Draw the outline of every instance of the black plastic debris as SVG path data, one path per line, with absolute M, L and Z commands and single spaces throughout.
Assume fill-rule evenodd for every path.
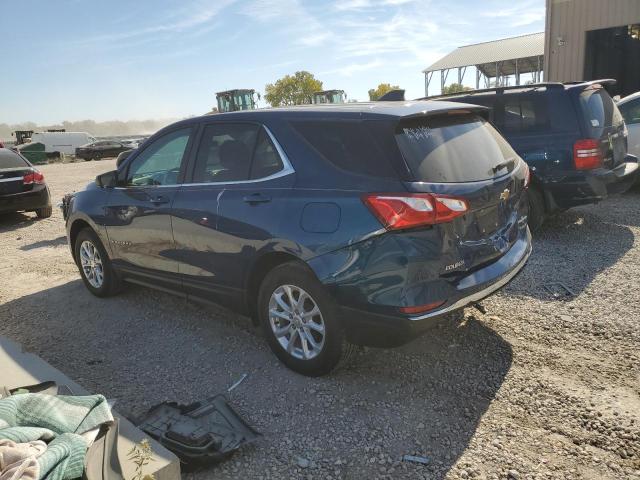
M 574 297 L 577 295 L 567 285 L 561 282 L 551 282 L 543 285 L 543 287 L 552 295 L 554 299 L 565 299 L 570 297 Z
M 178 456 L 186 470 L 192 470 L 220 462 L 228 457 L 243 445 L 257 439 L 261 435 L 248 425 L 229 405 L 224 395 L 220 394 L 206 400 L 187 405 L 181 405 L 174 402 L 166 402 L 152 407 L 146 415 L 138 421 L 137 426 Z

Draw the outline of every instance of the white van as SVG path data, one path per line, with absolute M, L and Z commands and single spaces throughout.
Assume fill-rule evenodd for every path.
M 76 148 L 96 141 L 96 139 L 88 133 L 84 132 L 36 132 L 32 134 L 31 143 L 39 142 L 45 144 L 45 152 L 48 153 L 59 152 L 68 155 L 75 155 Z

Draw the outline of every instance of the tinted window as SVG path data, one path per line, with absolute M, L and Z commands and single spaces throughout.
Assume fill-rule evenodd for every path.
M 537 112 L 532 99 L 527 99 L 514 96 L 505 100 L 504 111 L 503 128 L 505 132 L 521 132 L 533 130 L 537 127 L 541 129 L 546 126 L 546 108 L 539 108 L 543 105 L 538 106 Z M 542 104 L 542 102 L 537 103 Z
M 218 123 L 207 125 L 204 129 L 197 153 L 196 164 L 193 181 L 197 183 L 207 183 L 241 181 L 248 180 L 251 166 L 251 160 L 260 126 L 249 124 Z
M 276 149 L 268 135 L 264 129 L 261 129 L 255 149 L 251 168 L 250 179 L 256 179 L 265 178 L 278 172 L 284 168 L 282 161 Z
M 626 104 L 619 105 L 619 109 L 624 118 L 624 121 L 628 124 L 640 124 L 640 97 L 639 99 L 625 103 Z
M 341 169 L 359 174 L 381 177 L 397 177 L 396 173 L 389 161 L 384 155 L 368 129 L 359 121 L 327 121 L 296 122 L 292 125 L 298 133 L 325 159 Z
M 166 134 L 150 144 L 134 159 L 129 168 L 129 172 L 127 177 L 129 185 L 175 185 L 178 181 L 181 164 L 191 132 L 190 127 Z
M 20 156 L 13 152 L 9 150 L 0 149 L 0 169 L 19 168 L 27 167 L 29 165 Z
M 440 117 L 411 119 L 400 122 L 396 132 L 396 140 L 401 152 L 411 171 L 415 180 L 435 183 L 446 182 L 464 182 L 485 180 L 502 175 L 514 168 L 517 155 L 503 137 L 485 120 L 473 115 L 449 115 Z M 502 164 L 506 168 L 496 168 Z
M 622 115 L 608 93 L 602 89 L 587 89 L 580 94 L 580 102 L 583 110 L 587 117 L 587 124 L 591 129 L 593 134 L 598 137 L 602 136 L 602 129 L 605 127 L 620 125 L 623 121 Z

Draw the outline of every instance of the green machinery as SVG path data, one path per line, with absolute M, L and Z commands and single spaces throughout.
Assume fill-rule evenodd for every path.
M 326 90 L 313 93 L 312 102 L 314 104 L 328 104 L 345 103 L 346 99 L 346 95 L 344 90 Z
M 230 112 L 244 110 L 252 110 L 257 108 L 256 92 L 252 89 L 235 89 L 216 93 L 217 104 L 219 113 Z M 261 95 L 257 94 L 257 98 L 259 99 Z

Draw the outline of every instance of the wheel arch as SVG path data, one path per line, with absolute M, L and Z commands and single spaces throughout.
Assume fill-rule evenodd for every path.
M 69 230 L 69 243 L 74 261 L 78 261 L 75 257 L 75 245 L 76 239 L 81 230 L 88 228 L 93 230 L 92 226 L 85 220 L 80 218 L 73 221 Z
M 295 262 L 306 267 L 313 272 L 309 265 L 305 262 L 291 253 L 281 252 L 270 252 L 263 255 L 256 260 L 247 276 L 245 292 L 245 298 L 249 316 L 254 324 L 258 324 L 257 307 L 257 300 L 259 288 L 267 274 L 279 265 L 290 262 Z

